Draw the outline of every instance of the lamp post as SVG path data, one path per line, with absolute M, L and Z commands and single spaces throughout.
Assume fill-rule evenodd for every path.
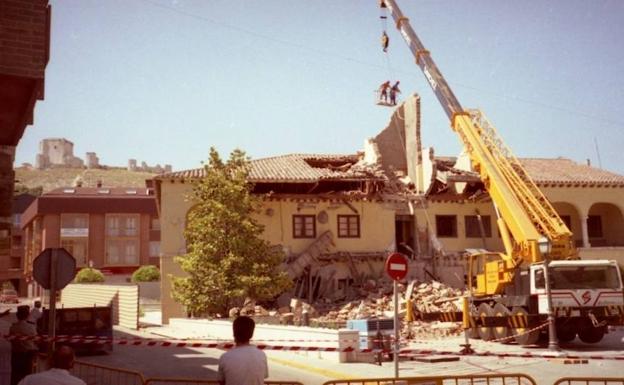
M 544 278 L 548 309 L 548 335 L 549 333 L 548 349 L 552 351 L 559 351 L 558 340 L 556 334 L 555 316 L 552 301 L 550 278 L 550 272 L 549 268 L 550 260 L 551 243 L 547 238 L 543 237 L 538 240 L 539 250 L 544 259 Z

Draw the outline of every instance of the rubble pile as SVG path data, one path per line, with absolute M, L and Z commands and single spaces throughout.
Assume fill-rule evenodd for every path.
M 347 320 L 377 317 L 393 317 L 393 286 L 391 282 L 385 281 L 379 282 L 372 280 L 367 280 L 357 292 L 360 298 L 340 303 L 328 304 L 322 301 L 309 307 L 309 311 L 319 315 L 311 314 L 313 321 L 319 325 L 333 324 L 344 325 Z M 408 285 L 399 284 L 400 316 L 403 320 L 407 312 L 406 307 L 406 296 L 409 295 L 413 307 L 415 311 L 424 313 L 461 311 L 461 298 L 463 294 L 462 290 L 455 289 L 435 281 L 424 283 L 413 281 Z M 403 338 L 441 337 L 459 334 L 462 330 L 460 324 L 453 322 L 426 322 L 415 320 L 410 323 L 404 322 L 401 334 Z M 298 312 L 294 312 L 295 320 Z
M 290 302 L 290 306 L 284 306 L 276 310 L 268 310 L 248 299 L 241 308 L 231 308 L 229 316 L 246 315 L 262 318 L 269 317 L 282 324 L 306 325 L 330 327 L 345 327 L 347 320 L 373 318 L 392 318 L 394 313 L 393 304 L 393 284 L 389 281 L 367 280 L 357 287 L 352 287 L 350 295 L 338 300 L 323 298 L 311 304 L 294 298 Z M 461 323 L 436 321 L 426 322 L 416 319 L 410 322 L 405 322 L 407 311 L 407 296 L 410 299 L 415 313 L 454 312 L 461 311 L 463 290 L 452 288 L 436 281 L 422 283 L 417 281 L 412 281 L 408 285 L 398 284 L 400 305 L 399 312 L 402 323 L 401 337 L 411 339 L 435 338 L 461 334 Z

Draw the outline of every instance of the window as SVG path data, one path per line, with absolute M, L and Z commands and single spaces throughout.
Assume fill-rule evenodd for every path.
M 589 238 L 602 238 L 603 234 L 601 218 L 599 215 L 589 215 L 587 219 L 587 223 L 588 233 Z
M 457 217 L 454 215 L 436 215 L 436 233 L 438 237 L 444 237 L 457 238 Z
M 160 222 L 158 217 L 152 217 L 151 220 L 150 225 L 150 229 L 153 230 L 160 230 Z
M 293 215 L 293 238 L 316 238 L 316 224 L 314 215 Z
M 107 216 L 106 221 L 106 225 L 107 235 L 110 236 L 119 236 L 119 217 L 117 216 Z
M 106 226 L 107 236 L 112 237 L 134 237 L 138 235 L 138 229 L 139 219 L 138 215 L 131 214 L 127 215 L 116 214 L 114 215 L 106 215 Z
M 149 246 L 150 254 L 149 252 L 150 257 L 159 257 L 160 255 L 160 242 L 158 241 L 151 241 L 149 242 Z
M 87 214 L 61 214 L 61 228 L 73 229 L 84 228 L 88 228 L 89 218 Z
M 88 252 L 88 241 L 85 239 L 69 239 L 61 238 L 61 246 L 66 250 L 75 258 L 77 266 L 84 266 L 87 264 Z
M 19 226 L 21 223 L 21 214 L 17 213 L 13 214 L 13 225 L 15 226 Z
M 108 239 L 106 243 L 106 263 L 109 265 L 138 265 L 138 240 L 116 239 Z
M 483 236 L 489 238 L 492 236 L 491 225 L 491 221 L 490 216 L 486 215 L 481 215 L 481 220 L 483 224 L 483 230 L 484 234 L 482 234 L 480 225 L 479 220 L 477 215 L 468 215 L 464 217 L 465 223 L 465 230 L 467 238 L 480 238 Z
M 133 216 L 131 217 L 126 217 L 125 224 L 125 235 L 128 236 L 136 236 L 137 234 L 137 218 Z
M 360 238 L 360 226 L 359 215 L 337 215 L 338 231 L 338 237 L 343 238 Z

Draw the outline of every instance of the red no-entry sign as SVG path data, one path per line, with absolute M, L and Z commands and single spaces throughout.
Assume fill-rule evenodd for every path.
M 408 260 L 406 256 L 400 253 L 396 252 L 389 255 L 386 261 L 385 266 L 386 270 L 388 274 L 393 280 L 398 281 L 403 279 L 406 277 L 408 270 Z

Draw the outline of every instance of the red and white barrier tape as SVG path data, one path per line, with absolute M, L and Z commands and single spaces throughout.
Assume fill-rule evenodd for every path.
M 518 334 L 505 337 L 488 341 L 489 342 L 504 342 L 515 339 L 517 337 L 519 337 L 533 332 L 541 329 L 549 325 L 549 324 L 550 323 L 546 322 L 534 328 Z
M 57 342 L 92 344 L 102 344 L 111 343 L 116 345 L 162 347 L 171 347 L 231 349 L 235 347 L 235 343 L 213 343 L 155 339 L 119 339 L 106 337 L 88 336 L 58 336 L 53 339 Z M 446 351 L 430 349 L 400 349 L 398 354 L 443 355 L 487 356 L 503 358 L 548 358 L 611 360 L 619 360 L 624 361 L 624 355 L 612 356 L 584 355 L 562 355 L 545 353 L 541 354 L 536 354 L 528 352 L 522 353 L 505 353 L 485 351 L 466 354 L 456 351 Z M 292 351 L 346 352 L 357 351 L 352 347 L 341 348 L 335 347 L 297 346 L 256 344 L 257 348 L 263 350 Z M 25 336 L 3 335 L 2 337 L 10 341 L 21 341 L 30 340 L 35 341 L 50 342 L 52 338 L 45 336 Z M 366 353 L 393 353 L 392 349 L 360 349 L 359 352 Z

